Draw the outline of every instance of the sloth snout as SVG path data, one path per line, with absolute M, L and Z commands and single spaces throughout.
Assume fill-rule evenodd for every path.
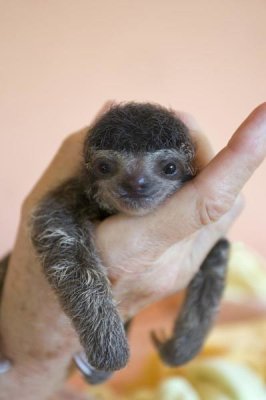
M 122 191 L 123 191 L 125 196 L 127 195 L 130 196 L 148 196 L 151 190 L 151 182 L 145 177 L 141 175 L 142 176 L 136 176 L 135 175 L 125 178 L 125 179 L 121 185 Z

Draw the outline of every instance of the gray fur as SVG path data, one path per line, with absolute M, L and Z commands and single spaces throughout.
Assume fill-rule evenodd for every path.
M 45 275 L 57 294 L 64 310 L 71 320 L 79 336 L 81 344 L 86 351 L 86 355 L 92 366 L 100 370 L 110 370 L 122 368 L 126 364 L 128 357 L 128 346 L 123 325 L 115 306 L 106 272 L 97 253 L 93 235 L 93 224 L 89 221 L 90 215 L 89 201 L 82 205 L 83 196 L 79 188 L 80 183 L 74 180 L 66 183 L 44 199 L 35 211 L 32 220 L 32 239 L 44 269 Z

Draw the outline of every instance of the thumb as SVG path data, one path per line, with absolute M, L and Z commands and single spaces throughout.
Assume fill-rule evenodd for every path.
M 228 212 L 233 205 L 242 188 L 265 158 L 266 154 L 266 102 L 255 109 L 241 125 L 232 137 L 226 147 L 219 152 L 213 159 L 194 179 L 189 182 L 157 211 L 157 219 L 161 220 L 168 231 L 168 236 L 170 241 L 178 240 L 180 236 L 185 237 L 193 233 L 205 225 L 218 221 L 224 214 Z M 146 218 L 152 218 L 156 227 L 157 222 L 154 215 Z M 177 232 L 177 223 L 179 228 Z
M 243 187 L 264 159 L 266 155 L 266 103 L 255 109 L 237 130 L 227 145 L 209 164 L 198 176 L 193 183 L 194 185 L 200 206 L 197 213 L 199 224 L 203 225 L 216 221 L 229 210 L 232 206 Z

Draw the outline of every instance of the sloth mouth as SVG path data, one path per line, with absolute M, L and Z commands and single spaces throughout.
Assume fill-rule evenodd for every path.
M 155 190 L 147 192 L 127 192 L 119 193 L 119 198 L 123 200 L 145 200 L 149 201 L 150 200 L 152 201 L 158 192 L 154 191 Z
M 119 196 L 119 204 L 122 210 L 126 211 L 130 213 L 143 215 L 144 214 L 150 210 L 152 210 L 156 204 L 154 203 L 156 203 L 155 199 L 151 195 L 147 196 L 147 194 L 145 195 L 139 195 L 141 194 L 135 195 L 127 195 Z
M 145 215 L 150 212 L 151 212 L 163 202 L 166 196 L 162 191 L 154 190 L 152 192 L 140 194 L 141 193 L 118 193 L 116 190 L 116 193 L 113 193 L 113 198 L 117 211 L 130 215 L 135 216 L 141 216 Z
M 120 195 L 119 197 L 119 201 L 129 207 L 136 208 L 141 207 L 139 208 L 145 207 L 145 208 L 150 206 L 154 204 L 156 197 L 155 195 L 154 197 L 155 192 L 153 195 L 149 194 L 150 195 L 144 194 L 134 194 Z
M 124 212 L 131 215 L 143 215 L 150 211 L 151 211 L 161 203 L 165 197 L 164 193 L 154 189 L 151 191 L 146 191 L 145 193 L 129 192 L 118 190 L 112 192 L 110 197 L 116 209 L 121 212 Z
M 123 213 L 134 216 L 142 216 L 148 213 L 153 210 L 154 206 L 155 205 L 151 202 L 147 200 L 142 198 L 143 199 L 121 199 L 118 205 L 118 209 Z
M 121 194 L 120 199 L 128 201 L 135 200 L 152 200 L 152 196 L 151 195 L 139 194 L 136 194 L 132 195 L 122 195 Z

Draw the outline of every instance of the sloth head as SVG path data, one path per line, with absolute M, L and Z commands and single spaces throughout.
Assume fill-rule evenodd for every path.
M 114 106 L 103 115 L 90 129 L 84 148 L 84 155 L 88 184 L 92 189 L 96 199 L 102 207 L 114 211 L 142 215 L 154 209 L 182 186 L 184 182 L 191 178 L 194 174 L 193 163 L 195 151 L 188 129 L 176 116 L 174 112 L 160 106 L 148 103 L 127 103 Z

